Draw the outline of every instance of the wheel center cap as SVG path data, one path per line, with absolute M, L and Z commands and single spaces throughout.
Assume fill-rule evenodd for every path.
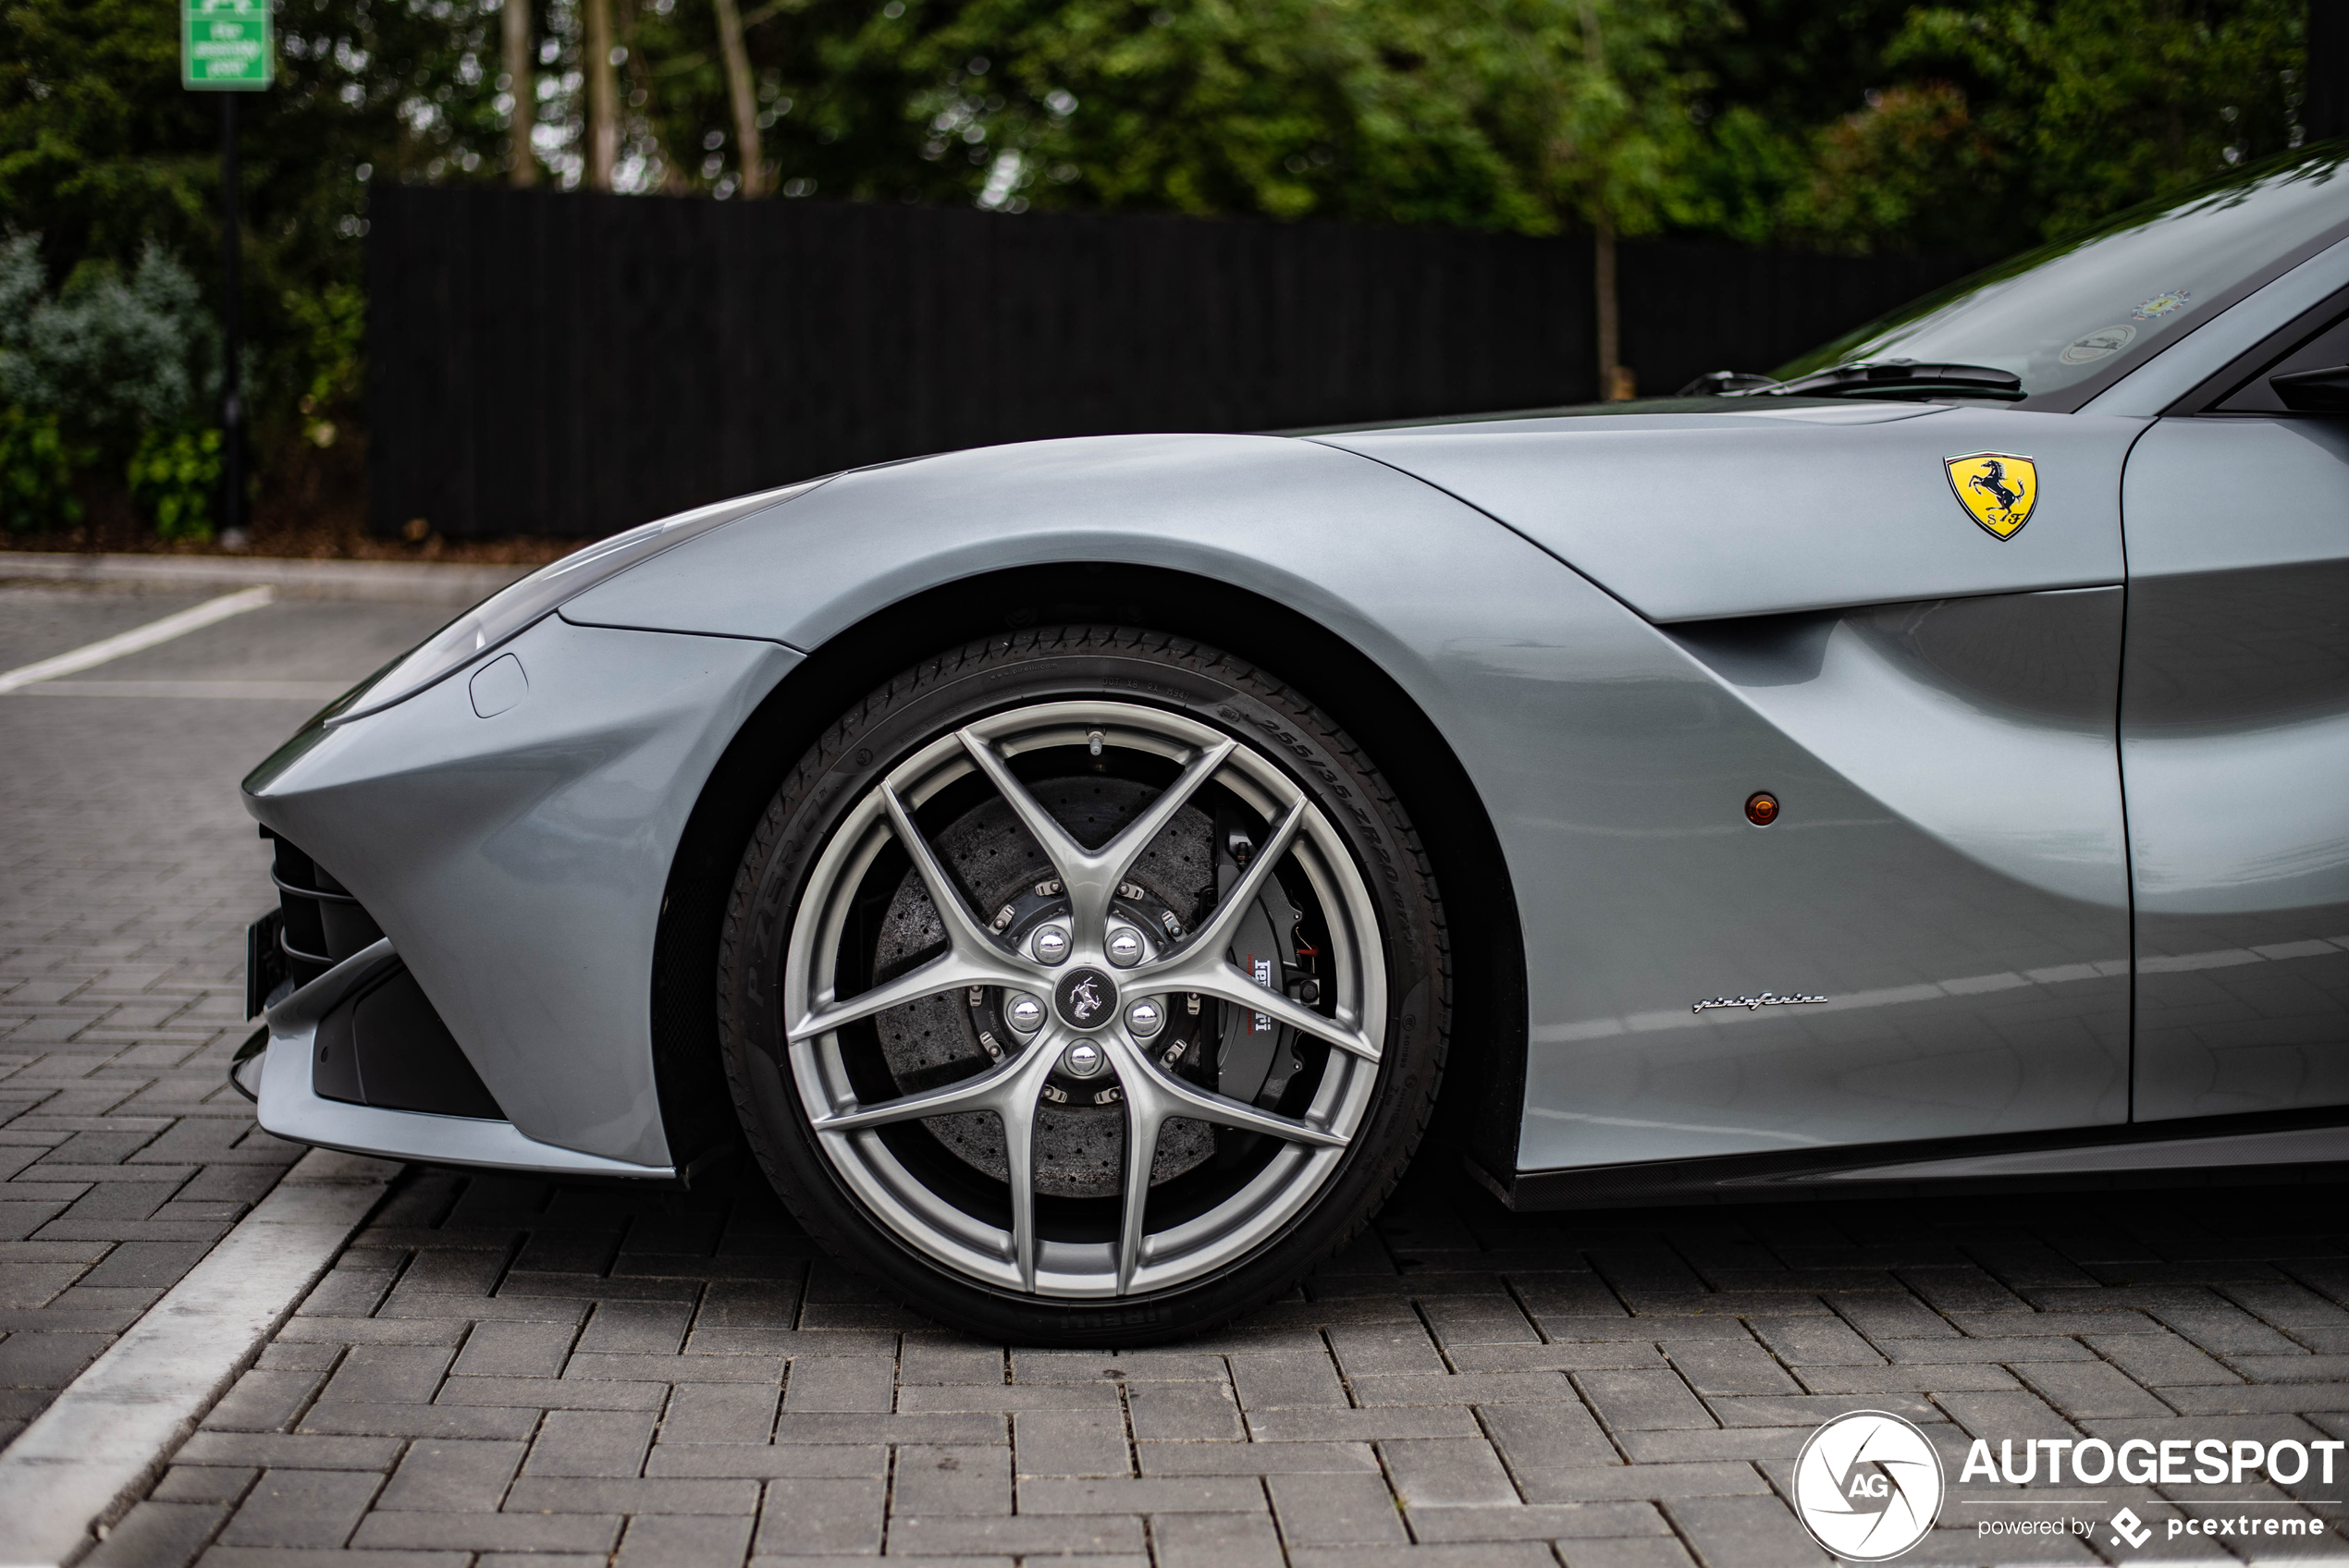
M 1074 969 L 1061 978 L 1054 991 L 1055 1005 L 1062 1017 L 1074 1028 L 1091 1030 L 1113 1017 L 1119 998 L 1115 983 L 1103 972 L 1087 966 Z

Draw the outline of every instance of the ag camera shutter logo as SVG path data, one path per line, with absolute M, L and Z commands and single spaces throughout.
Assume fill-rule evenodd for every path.
M 1917 1544 L 1932 1527 L 1944 1499 L 1945 1480 L 1939 1456 L 1918 1427 L 1895 1415 L 1863 1410 L 1837 1417 L 1819 1427 L 1806 1442 L 1798 1459 L 1794 1481 L 1795 1509 L 1809 1533 L 1829 1552 L 1852 1562 L 1876 1562 L 1897 1557 Z

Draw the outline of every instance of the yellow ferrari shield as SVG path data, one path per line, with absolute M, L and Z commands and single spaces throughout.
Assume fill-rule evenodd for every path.
M 2034 511 L 2038 496 L 2035 462 L 2031 458 L 2010 454 L 1984 452 L 1945 459 L 1945 469 L 1954 495 L 1971 518 L 1998 539 L 2009 539 L 2024 526 Z

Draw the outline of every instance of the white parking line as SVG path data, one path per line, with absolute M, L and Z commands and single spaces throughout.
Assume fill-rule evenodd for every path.
M 275 588 L 264 585 L 228 594 L 125 632 L 0 674 L 0 693 L 6 693 L 32 684 L 87 669 L 159 644 L 214 623 L 264 606 L 275 598 Z
M 129 1506 L 290 1313 L 378 1202 L 398 1164 L 314 1149 L 301 1159 L 262 1203 L 70 1385 L 0 1455 L 0 1568 L 55 1568 L 89 1550 L 94 1528 Z
M 352 684 L 348 681 L 318 681 L 86 680 L 56 680 L 24 687 L 16 694 L 32 696 L 107 697 L 154 697 L 178 699 L 257 699 L 326 702 L 340 695 Z

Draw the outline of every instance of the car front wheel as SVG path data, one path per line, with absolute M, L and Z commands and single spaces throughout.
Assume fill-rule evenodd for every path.
M 718 998 L 727 1070 L 748 1139 L 778 1193 L 831 1251 L 918 1310 L 961 1329 L 1013 1342 L 1119 1346 L 1194 1334 L 1285 1290 L 1357 1231 L 1399 1175 L 1433 1109 L 1449 1011 L 1444 925 L 1433 875 L 1400 805 L 1362 753 L 1300 692 L 1259 668 L 1185 640 L 1131 629 L 1061 626 L 998 636 L 928 661 L 870 693 L 789 771 L 744 854 L 724 925 Z

